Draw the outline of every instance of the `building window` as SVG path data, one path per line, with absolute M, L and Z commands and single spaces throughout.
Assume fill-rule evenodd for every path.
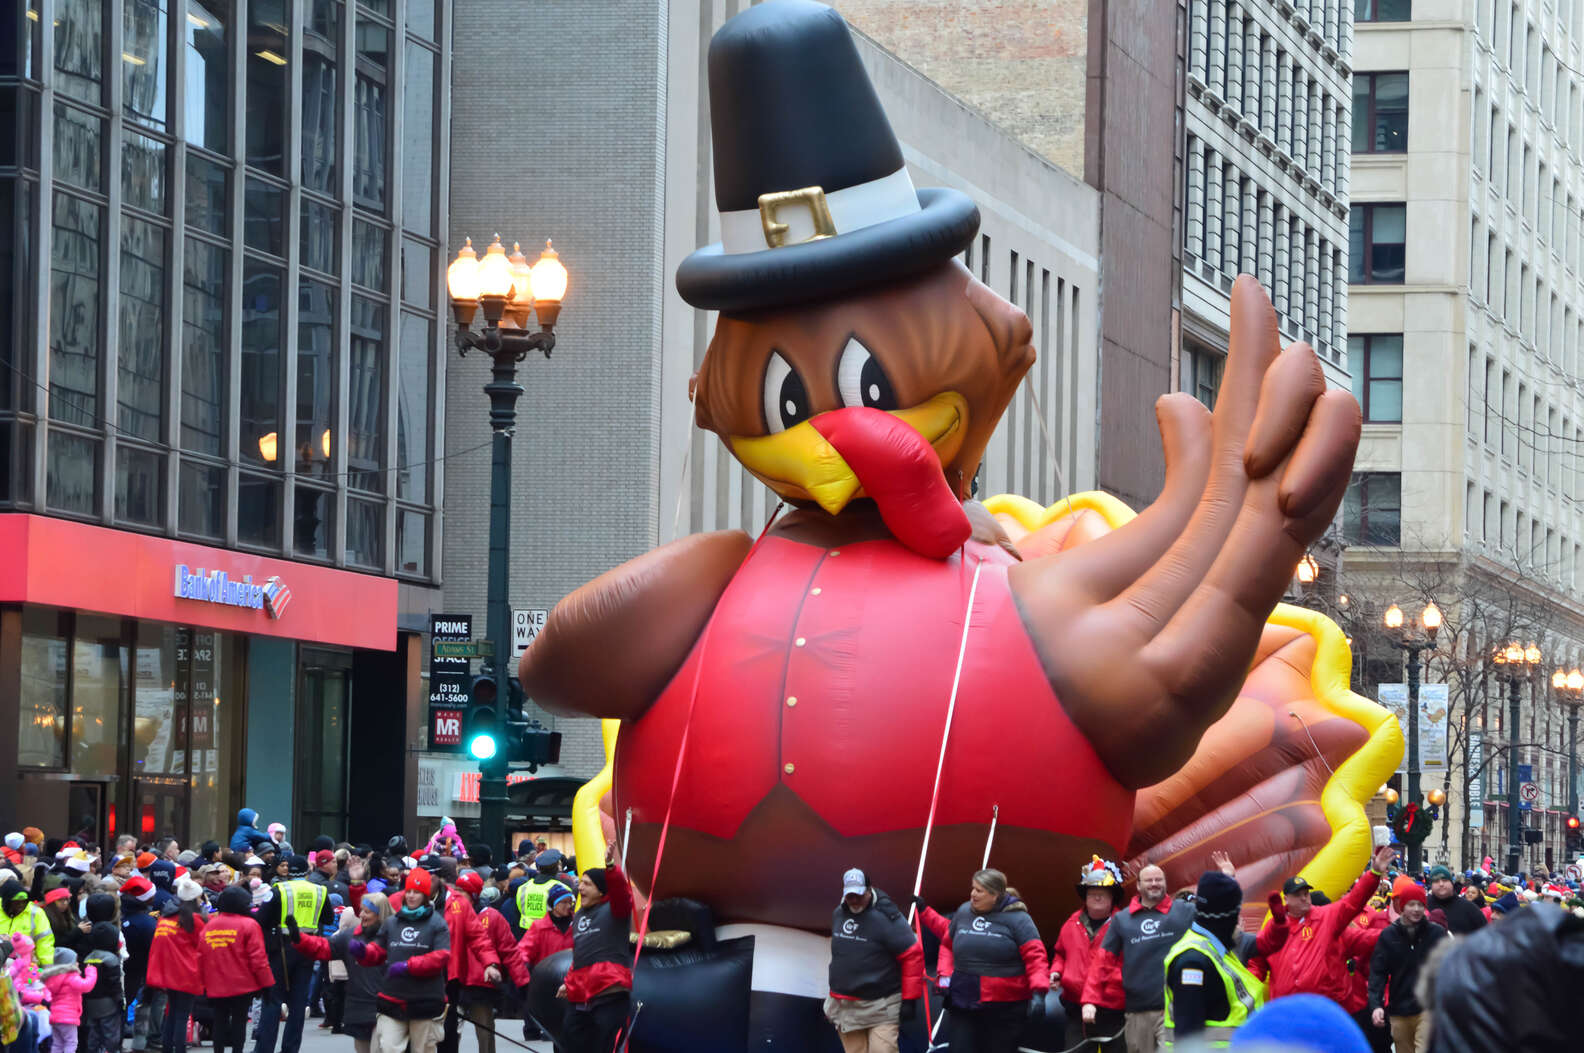
M 1209 408 L 1214 408 L 1220 385 L 1225 357 L 1220 353 L 1195 344 L 1188 344 L 1185 348 L 1185 358 L 1182 379 L 1182 389 L 1191 394 Z
M 1350 224 L 1349 281 L 1356 284 L 1371 283 L 1400 284 L 1404 281 L 1405 259 L 1406 212 L 1404 204 L 1354 204 L 1350 210 L 1349 219 Z
M 1344 502 L 1344 535 L 1349 545 L 1395 546 L 1401 542 L 1401 477 L 1399 473 L 1363 472 L 1354 474 L 1347 489 Z
M 1352 150 L 1356 153 L 1397 153 L 1407 151 L 1409 78 L 1408 72 L 1356 73 L 1353 79 L 1353 95 Z
M 1372 423 L 1400 423 L 1402 418 L 1403 374 L 1403 338 L 1401 334 L 1349 335 L 1349 362 L 1352 372 L 1354 393 L 1362 408 L 1364 421 Z
M 1355 22 L 1392 22 L 1409 21 L 1411 17 L 1411 0 L 1354 0 Z

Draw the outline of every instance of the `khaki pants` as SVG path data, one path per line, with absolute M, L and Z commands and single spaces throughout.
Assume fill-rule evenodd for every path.
M 899 1015 L 901 1000 L 897 994 L 883 999 L 857 1001 L 827 997 L 824 1004 L 825 1015 L 836 1028 L 845 1053 L 897 1053 L 899 1038 Z
M 1430 1022 L 1426 1014 L 1422 1013 L 1409 1016 L 1389 1016 L 1388 1020 L 1396 1053 L 1428 1053 L 1430 1042 Z
M 383 1014 L 377 1016 L 371 1042 L 371 1053 L 433 1053 L 442 1035 L 444 1023 L 444 1014 L 431 1020 L 425 1019 L 399 1020 Z
M 1129 1012 L 1125 1014 L 1124 1039 L 1130 1053 L 1154 1053 L 1164 1041 L 1164 1009 L 1155 1011 Z

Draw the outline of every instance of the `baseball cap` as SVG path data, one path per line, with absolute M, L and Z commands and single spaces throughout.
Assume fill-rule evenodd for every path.
M 1304 892 L 1311 891 L 1312 887 L 1306 879 L 1300 876 L 1295 876 L 1285 881 L 1282 888 L 1283 894 L 1288 896 Z
M 869 885 L 865 874 L 860 868 L 847 869 L 843 876 L 843 884 L 842 895 L 861 895 L 867 892 Z

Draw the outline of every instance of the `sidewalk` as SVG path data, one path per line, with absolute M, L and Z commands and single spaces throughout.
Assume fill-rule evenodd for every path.
M 345 1035 L 336 1035 L 318 1027 L 319 1020 L 311 1018 L 305 1024 L 301 1053 L 353 1053 L 353 1040 Z M 521 1020 L 512 1019 L 499 1021 L 496 1053 L 554 1053 L 553 1045 L 548 1039 L 526 1043 L 521 1040 Z M 475 1031 L 472 1023 L 463 1023 L 458 1053 L 478 1053 L 478 1045 Z M 212 1047 L 205 1045 L 203 1049 L 212 1053 Z M 251 1043 L 245 1048 L 251 1053 Z

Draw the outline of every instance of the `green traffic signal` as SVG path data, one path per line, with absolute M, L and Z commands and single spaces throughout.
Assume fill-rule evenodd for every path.
M 479 760 L 490 760 L 497 754 L 497 743 L 493 735 L 485 733 L 475 735 L 469 739 L 468 748 L 470 755 Z
M 468 753 L 477 760 L 486 761 L 495 758 L 501 749 L 500 721 L 495 706 L 498 691 L 495 682 L 487 676 L 479 676 L 473 682 L 470 692 L 471 704 L 466 717 L 464 740 Z

